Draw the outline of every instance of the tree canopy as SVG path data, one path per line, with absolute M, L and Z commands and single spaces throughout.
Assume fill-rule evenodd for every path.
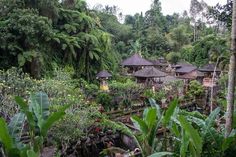
M 12 66 L 22 67 L 24 71 L 30 73 L 33 77 L 38 78 L 50 74 L 53 70 L 53 64 L 55 63 L 61 66 L 69 65 L 75 69 L 75 77 L 82 77 L 88 80 L 95 78 L 95 74 L 101 70 L 109 70 L 115 72 L 121 59 L 125 58 L 136 51 L 149 58 L 178 56 L 178 58 L 200 66 L 209 62 L 216 62 L 217 55 L 221 55 L 222 68 L 228 61 L 222 54 L 226 57 L 228 52 L 227 48 L 229 39 L 228 30 L 231 26 L 230 24 L 232 11 L 232 1 L 228 1 L 225 5 L 208 6 L 204 1 L 191 0 L 190 15 L 186 10 L 181 14 L 175 13 L 172 15 L 163 15 L 160 0 L 154 0 L 149 10 L 144 13 L 137 13 L 134 15 L 123 15 L 117 6 L 106 6 L 98 5 L 91 9 L 88 8 L 85 1 L 81 0 L 65 0 L 61 1 L 55 0 L 0 0 L 0 60 L 1 58 L 0 67 L 6 69 Z

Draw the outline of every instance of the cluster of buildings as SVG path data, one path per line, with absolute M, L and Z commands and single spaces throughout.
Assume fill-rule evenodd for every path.
M 155 60 L 147 60 L 137 53 L 135 53 L 130 57 L 124 60 L 121 65 L 125 70 L 122 75 L 127 75 L 135 77 L 137 81 L 137 83 L 141 83 L 148 86 L 158 87 L 160 85 L 168 83 L 172 81 L 179 80 L 183 80 L 186 85 L 192 80 L 196 80 L 200 82 L 203 86 L 207 88 L 217 86 L 217 79 L 219 78 L 221 71 L 213 64 L 208 64 L 200 68 L 188 63 L 180 63 L 173 65 L 169 64 L 164 58 L 160 58 Z M 101 71 L 97 76 L 101 81 L 101 89 L 108 89 L 106 81 L 112 75 L 106 71 Z

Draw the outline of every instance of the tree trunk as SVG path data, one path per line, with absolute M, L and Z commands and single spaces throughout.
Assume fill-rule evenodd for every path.
M 235 82 L 236 64 L 236 0 L 234 0 L 233 3 L 233 7 L 232 24 L 231 41 L 231 54 L 229 68 L 229 74 L 228 85 L 227 102 L 226 123 L 225 126 L 225 137 L 229 136 L 230 133 L 232 129 L 233 118 L 234 106 L 234 100 Z
M 214 70 L 211 83 L 212 84 L 211 88 L 210 101 L 210 114 L 213 110 L 213 100 L 214 88 L 213 84 L 214 86 L 214 82 L 216 74 L 216 70 L 219 63 L 219 61 L 222 56 L 221 54 L 217 59 L 214 69 Z
M 32 77 L 36 79 L 40 79 L 40 71 L 41 71 L 39 58 L 37 57 L 35 58 L 33 58 L 30 64 L 30 72 Z
M 194 40 L 193 40 L 195 43 L 196 39 L 196 22 L 194 20 Z

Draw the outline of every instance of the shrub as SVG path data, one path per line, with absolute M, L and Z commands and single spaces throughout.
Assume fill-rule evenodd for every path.
M 204 87 L 200 84 L 202 83 L 197 82 L 199 81 L 194 80 L 190 82 L 189 85 L 189 90 L 188 90 L 186 95 L 191 98 L 195 99 L 197 97 L 202 96 L 200 95 L 204 94 Z
M 57 76 L 56 75 L 52 78 L 48 78 L 39 80 L 32 79 L 28 74 L 23 73 L 21 69 L 14 68 L 4 71 L 0 71 L 0 111 L 11 117 L 18 111 L 18 107 L 14 100 L 14 96 L 20 96 L 26 99 L 28 98 L 30 93 L 33 93 L 37 91 L 43 91 L 48 94 L 51 103 L 59 105 L 68 104 L 80 104 L 84 99 L 84 95 L 82 89 L 73 82 L 77 82 L 79 80 L 75 80 L 68 77 L 72 74 L 67 74 L 63 69 L 59 72 Z
M 72 106 L 65 116 L 64 115 L 63 119 L 56 123 L 52 128 L 49 133 L 54 141 L 58 142 L 59 143 L 67 143 L 73 141 L 77 141 L 80 137 L 85 136 L 88 134 L 88 128 L 92 125 L 93 125 L 96 119 L 96 117 L 100 115 L 99 111 L 98 110 L 98 106 L 95 104 L 84 104 L 84 105 L 77 106 L 79 105 Z M 57 110 L 58 106 L 54 106 L 51 110 Z
M 118 97 L 121 98 L 120 103 L 121 103 L 127 107 L 131 105 L 131 101 L 140 97 L 140 96 L 143 92 L 143 87 L 140 86 L 140 85 L 133 81 L 129 79 L 128 79 L 124 82 L 112 81 L 110 85 L 110 94 L 111 92 L 114 97 Z
M 101 93 L 98 93 L 96 100 L 97 103 L 102 105 L 105 109 L 106 110 L 110 110 L 112 107 L 112 103 L 111 105 L 112 98 L 109 94 L 104 92 L 99 92 Z
M 79 79 L 79 81 L 80 85 L 79 85 L 82 90 L 83 88 L 83 91 L 85 95 L 85 97 L 90 99 L 91 98 L 95 98 L 98 90 L 99 90 L 99 87 L 95 84 L 89 83 L 83 79 Z
M 159 102 L 163 99 L 166 98 L 166 92 L 163 90 L 161 90 L 154 92 L 150 89 L 147 89 L 146 91 L 145 89 L 144 96 L 148 98 L 152 98 Z
M 166 59 L 172 64 L 177 64 L 177 63 L 180 59 L 180 53 L 175 52 L 171 52 L 166 55 Z

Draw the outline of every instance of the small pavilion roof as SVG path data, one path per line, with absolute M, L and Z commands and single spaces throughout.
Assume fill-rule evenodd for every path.
M 197 70 L 193 70 L 195 71 L 192 71 L 183 75 L 182 75 L 177 78 L 188 79 L 195 79 L 200 77 L 204 77 L 204 74 L 201 72 Z
M 112 77 L 112 75 L 108 72 L 105 70 L 101 71 L 96 75 L 96 77 L 101 78 Z
M 199 71 L 206 72 L 214 72 L 215 66 L 215 64 L 208 64 L 204 66 L 200 68 L 199 67 Z M 220 69 L 216 68 L 216 72 L 220 72 Z
M 135 53 L 135 54 L 128 58 L 124 60 L 121 64 L 123 66 L 149 66 L 153 65 L 153 63 L 143 58 L 137 53 Z
M 154 78 L 163 77 L 167 76 L 167 74 L 161 71 L 156 69 L 157 68 L 151 67 L 146 67 L 134 73 L 134 76 L 137 77 L 150 78 Z

